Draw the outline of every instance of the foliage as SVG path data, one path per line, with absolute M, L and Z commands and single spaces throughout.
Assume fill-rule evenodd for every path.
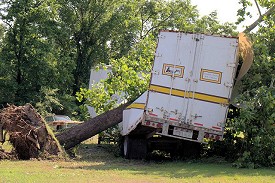
M 109 128 L 106 130 L 98 134 L 98 144 L 109 144 L 113 143 L 118 145 L 119 146 L 119 144 L 118 144 L 121 140 L 121 135 L 119 130 L 119 126 L 118 125 L 114 125 L 116 126 Z M 117 146 L 116 151 L 120 151 L 119 147 L 118 148 Z M 118 155 L 119 157 L 119 153 L 117 153 Z
M 1 12 L 2 20 L 8 25 L 8 29 L 4 38 L 4 43 L 1 52 L 1 80 L 0 82 L 2 86 L 12 86 L 9 88 L 5 87 L 1 87 L 1 92 L 10 94 L 0 102 L 9 102 L 17 104 L 23 104 L 28 102 L 35 103 L 39 100 L 39 95 L 42 87 L 47 86 L 53 88 L 57 86 L 57 83 L 53 80 L 56 76 L 58 68 L 59 50 L 57 49 L 51 36 L 51 29 L 54 24 L 56 12 L 55 11 L 55 7 L 50 0 L 42 3 L 31 1 L 5 1 L 2 3 L 6 3 L 6 12 Z
M 208 16 L 204 16 L 196 22 L 197 25 L 195 29 L 198 32 L 202 32 L 210 34 L 214 34 L 225 35 L 230 36 L 228 35 L 235 36 L 236 36 L 237 33 L 233 30 L 236 29 L 236 25 L 235 27 L 234 24 L 226 22 L 227 23 L 221 24 L 219 23 L 216 10 L 215 12 L 211 12 Z
M 239 4 L 243 5 L 241 6 L 242 8 L 237 11 L 238 20 L 237 20 L 236 24 L 240 24 L 242 22 L 247 18 L 245 17 L 250 17 L 251 19 L 251 14 L 248 10 L 247 12 L 247 7 L 252 6 L 252 3 L 248 0 L 240 0 L 239 3 Z
M 85 104 L 95 107 L 97 113 L 101 113 L 112 108 L 117 103 L 114 94 L 120 96 L 121 98 L 130 101 L 135 99 L 143 93 L 147 89 L 148 85 L 155 46 L 155 42 L 158 29 L 166 29 L 190 31 L 203 31 L 198 27 L 204 27 L 204 32 L 211 33 L 221 33 L 229 35 L 234 35 L 234 25 L 227 23 L 223 25 L 219 24 L 216 11 L 207 16 L 205 16 L 199 19 L 198 12 L 190 3 L 190 1 L 148 1 L 144 0 L 139 2 L 125 4 L 122 9 L 130 10 L 136 9 L 136 13 L 129 16 L 129 20 L 126 21 L 127 26 L 131 24 L 131 28 L 134 22 L 136 22 L 135 29 L 132 29 L 135 33 L 135 44 L 133 44 L 128 54 L 117 59 L 110 59 L 109 63 L 112 67 L 112 71 L 109 75 L 108 79 L 94 86 L 92 90 L 88 90 L 83 87 L 77 94 L 77 99 L 80 101 L 85 101 Z
M 55 111 L 63 109 L 63 107 L 58 98 L 57 99 L 57 95 L 58 89 L 51 89 L 43 87 L 41 90 L 42 95 L 41 96 L 40 101 L 36 103 L 36 106 L 35 106 L 39 113 L 40 114 L 43 116 L 45 116 L 49 114 L 49 113 L 53 113 Z
M 126 54 L 130 47 L 132 37 L 130 33 L 126 33 L 131 30 L 124 28 L 126 27 L 124 18 L 126 12 L 122 11 L 123 3 L 125 1 L 117 1 L 111 0 L 107 1 L 103 0 L 86 0 L 82 1 L 68 0 L 58 0 L 61 6 L 59 9 L 59 16 L 61 20 L 61 24 L 62 28 L 65 32 L 66 36 L 65 40 L 69 43 L 70 50 L 76 64 L 72 74 L 74 79 L 73 84 L 73 95 L 82 87 L 87 85 L 89 77 L 90 67 L 100 62 L 107 63 L 111 56 L 115 57 L 122 53 Z
M 86 106 L 93 106 L 97 114 L 103 113 L 117 106 L 120 102 L 127 101 L 134 101 L 138 97 L 145 91 L 147 90 L 151 67 L 154 56 L 155 42 L 149 36 L 138 43 L 134 47 L 129 53 L 128 55 L 116 60 L 114 59 L 110 61 L 112 67 L 112 71 L 109 75 L 107 79 L 100 82 L 94 85 L 91 90 L 89 90 L 81 87 L 80 92 L 75 93 L 79 101 L 84 103 L 81 108 L 82 108 L 82 113 L 86 114 Z M 119 140 L 119 130 L 117 126 L 115 126 L 99 134 L 99 137 L 103 139 L 112 139 L 116 142 L 120 141 Z
M 70 95 L 74 95 L 81 87 L 86 87 L 88 82 L 90 67 L 100 62 L 109 64 L 124 63 L 124 67 L 131 60 L 139 61 L 138 55 L 144 47 L 140 46 L 139 51 L 134 52 L 130 50 L 138 50 L 138 46 L 143 39 L 155 40 L 159 29 L 169 29 L 190 31 L 194 31 L 195 27 L 200 25 L 198 12 L 195 6 L 192 6 L 189 0 L 183 1 L 178 0 L 172 1 L 150 1 L 146 0 L 138 1 L 123 0 L 119 1 L 99 1 L 47 0 L 42 2 L 31 0 L 22 1 L 14 0 L 11 1 L 3 0 L 0 5 L 1 11 L 1 18 L 4 23 L 5 27 L 1 27 L 1 36 L 2 40 L 1 44 L 0 81 L 0 103 L 14 103 L 18 105 L 28 102 L 34 104 L 41 102 L 41 97 L 44 97 L 43 88 L 49 88 L 54 90 L 58 90 L 58 98 L 60 102 L 66 102 L 59 97 Z M 134 98 L 144 91 L 143 82 L 142 86 L 132 87 L 137 78 L 127 76 L 134 67 L 130 66 L 130 72 L 124 74 L 128 80 L 127 99 L 131 94 Z M 221 30 L 218 24 L 216 16 L 211 16 L 212 23 L 208 23 L 208 30 L 215 32 Z M 64 103 L 60 103 L 64 106 L 64 111 L 68 111 Z M 150 60 L 146 56 L 142 56 L 142 59 Z M 114 66 L 113 69 L 118 69 L 122 66 Z M 202 21 L 204 23 L 210 20 L 206 19 Z M 128 56 L 137 54 L 131 58 Z M 216 27 L 212 31 L 211 27 Z M 119 86 L 123 88 L 121 82 Z M 119 71 L 115 71 L 117 75 Z
M 134 49 L 126 56 L 115 60 L 111 60 L 112 70 L 107 79 L 108 80 L 103 80 L 93 86 L 92 90 L 81 88 L 80 92 L 76 94 L 77 98 L 80 102 L 85 101 L 85 105 L 93 106 L 98 114 L 105 112 L 117 105 L 118 100 L 123 101 L 125 100 L 132 101 L 143 93 L 148 87 L 149 73 L 151 69 L 151 66 L 154 55 L 153 56 L 155 44 L 150 38 L 146 38 L 134 47 Z
M 135 10 L 136 14 L 130 14 L 126 23 L 136 35 L 133 35 L 135 42 L 133 42 L 128 54 L 117 59 L 110 59 L 109 63 L 112 67 L 112 71 L 109 75 L 108 78 L 93 86 L 91 90 L 82 87 L 76 94 L 78 101 L 83 103 L 84 106 L 93 106 L 98 115 L 109 110 L 116 106 L 119 103 L 126 100 L 129 101 L 133 101 L 145 91 L 147 90 L 154 53 L 157 37 L 158 29 L 163 29 L 182 30 L 192 32 L 218 33 L 229 35 L 235 35 L 233 25 L 229 23 L 224 24 L 220 24 L 217 19 L 217 13 L 213 12 L 209 16 L 205 16 L 200 19 L 198 15 L 198 11 L 190 3 L 190 1 L 148 1 L 144 0 L 142 1 L 128 4 L 123 6 L 123 9 L 130 10 Z M 81 108 L 84 114 L 88 110 L 82 106 Z M 110 44 L 112 47 L 112 40 Z
M 275 134 L 274 127 L 275 96 L 274 83 L 275 77 L 274 72 L 275 68 L 274 51 L 274 11 L 273 14 L 271 13 L 269 18 L 265 17 L 262 22 L 258 22 L 258 29 L 256 33 L 251 33 L 250 36 L 254 44 L 254 62 L 248 73 L 244 78 L 241 86 L 243 94 L 237 97 L 237 101 L 236 102 L 240 104 L 240 109 L 233 111 L 233 115 L 238 117 L 228 119 L 226 132 L 224 138 L 226 139 L 222 142 L 212 143 L 210 152 L 225 156 L 229 159 L 235 161 L 235 165 L 238 167 L 246 167 L 255 168 L 259 166 L 274 166 L 275 156 L 274 158 L 275 148 L 274 138 Z M 243 9 L 238 12 L 240 17 L 239 21 L 245 20 L 245 16 L 250 15 L 246 8 L 252 4 L 248 1 L 242 1 L 243 5 Z M 259 1 L 259 4 L 267 8 L 271 7 L 270 1 Z
M 253 167 L 261 165 L 264 166 L 275 166 L 275 130 L 274 126 L 275 122 L 275 115 L 274 111 L 275 107 L 275 87 L 270 87 L 268 88 L 263 86 L 245 93 L 240 100 L 243 103 L 244 107 L 240 112 L 240 116 L 235 120 L 234 125 L 234 130 L 237 132 L 242 132 L 244 136 L 242 140 L 242 146 L 240 150 L 241 155 L 237 162 L 238 166 L 253 166 Z
M 0 25 L 0 46 L 2 44 L 2 40 L 4 36 L 4 26 L 1 22 Z

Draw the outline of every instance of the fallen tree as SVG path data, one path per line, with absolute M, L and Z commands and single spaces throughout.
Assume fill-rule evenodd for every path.
M 7 134 L 8 134 L 10 143 L 12 144 L 13 148 L 12 152 L 6 152 L 0 148 L 0 159 L 21 159 L 25 160 L 33 158 L 38 158 L 47 159 L 52 156 L 56 157 L 63 153 L 61 145 L 67 150 L 79 144 L 83 141 L 117 124 L 122 121 L 123 111 L 130 103 L 126 103 L 114 109 L 104 113 L 94 118 L 92 118 L 85 122 L 70 128 L 56 135 L 56 138 L 49 127 L 48 128 L 43 119 L 30 104 L 27 104 L 19 107 L 12 105 L 2 110 L 0 114 L 0 141 L 4 142 Z
M 56 137 L 61 145 L 67 150 L 79 144 L 83 141 L 88 139 L 93 136 L 121 122 L 122 121 L 123 111 L 129 104 L 130 103 L 126 103 L 112 110 L 106 112 L 102 114 L 88 120 L 83 123 L 70 128 L 56 135 Z
M 4 142 L 7 135 L 7 133 L 9 137 L 8 141 L 12 144 L 13 148 L 13 153 L 5 153 L 2 149 L 0 152 L 0 159 L 12 159 L 16 158 L 25 160 L 33 158 L 40 158 L 45 159 L 54 156 L 60 156 L 62 153 L 62 149 L 58 142 L 55 138 L 51 130 L 48 128 L 43 119 L 30 104 L 25 104 L 27 105 L 17 107 L 17 106 L 12 105 L 2 110 L 0 114 L 0 131 L 2 144 Z

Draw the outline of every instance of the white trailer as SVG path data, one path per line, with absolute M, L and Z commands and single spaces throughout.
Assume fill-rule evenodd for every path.
M 108 65 L 107 65 L 104 67 L 100 66 L 99 69 L 92 68 L 90 74 L 89 85 L 89 89 L 92 89 L 94 87 L 98 87 L 95 85 L 101 82 L 99 81 L 106 80 L 108 78 L 108 74 L 111 73 L 112 73 L 112 66 Z M 112 99 L 116 100 L 118 105 L 124 102 L 123 95 L 125 94 L 123 93 L 119 95 L 118 94 L 114 94 L 112 95 Z M 87 106 L 88 110 L 89 113 L 91 118 L 96 117 L 98 115 L 95 110 L 94 107 L 90 106 Z
M 231 37 L 201 34 L 189 33 L 170 31 L 160 31 L 151 76 L 150 85 L 148 91 L 146 92 L 124 111 L 123 115 L 122 132 L 121 132 L 124 137 L 124 154 L 126 158 L 142 158 L 147 154 L 148 150 L 158 149 L 177 154 L 196 153 L 189 151 L 193 145 L 196 149 L 206 139 L 222 140 L 227 113 L 233 86 L 235 81 L 238 64 L 238 37 Z

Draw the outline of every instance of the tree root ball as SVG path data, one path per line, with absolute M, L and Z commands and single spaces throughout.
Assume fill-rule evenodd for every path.
M 15 155 L 11 156 L 7 153 L 5 155 L 2 149 L 1 153 L 0 159 L 6 157 L 16 158 L 24 160 L 33 159 L 33 158 L 48 159 L 54 157 L 62 157 L 63 151 L 50 128 L 46 124 L 43 118 L 39 115 L 31 104 L 27 104 L 23 106 L 18 106 L 11 105 L 1 111 L 0 116 L 0 133 L 2 137 L 2 141 L 4 141 L 5 135 L 2 133 L 8 133 L 10 142 L 13 146 Z

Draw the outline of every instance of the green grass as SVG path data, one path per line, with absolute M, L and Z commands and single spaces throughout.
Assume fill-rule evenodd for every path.
M 49 182 L 101 182 L 99 183 L 109 182 L 114 183 L 119 182 L 128 183 L 169 182 L 175 182 L 212 183 L 219 182 L 223 183 L 230 182 L 248 183 L 275 182 L 275 170 L 262 168 L 258 169 L 239 169 L 232 167 L 229 163 L 222 162 L 217 159 L 217 162 L 210 162 L 202 161 L 192 162 L 164 160 L 158 161 L 127 160 L 119 157 L 114 157 L 113 148 L 109 145 L 84 144 L 78 149 L 79 153 L 79 157 L 74 160 L 68 161 L 40 161 L 36 160 L 24 161 L 0 161 L 0 182 Z

